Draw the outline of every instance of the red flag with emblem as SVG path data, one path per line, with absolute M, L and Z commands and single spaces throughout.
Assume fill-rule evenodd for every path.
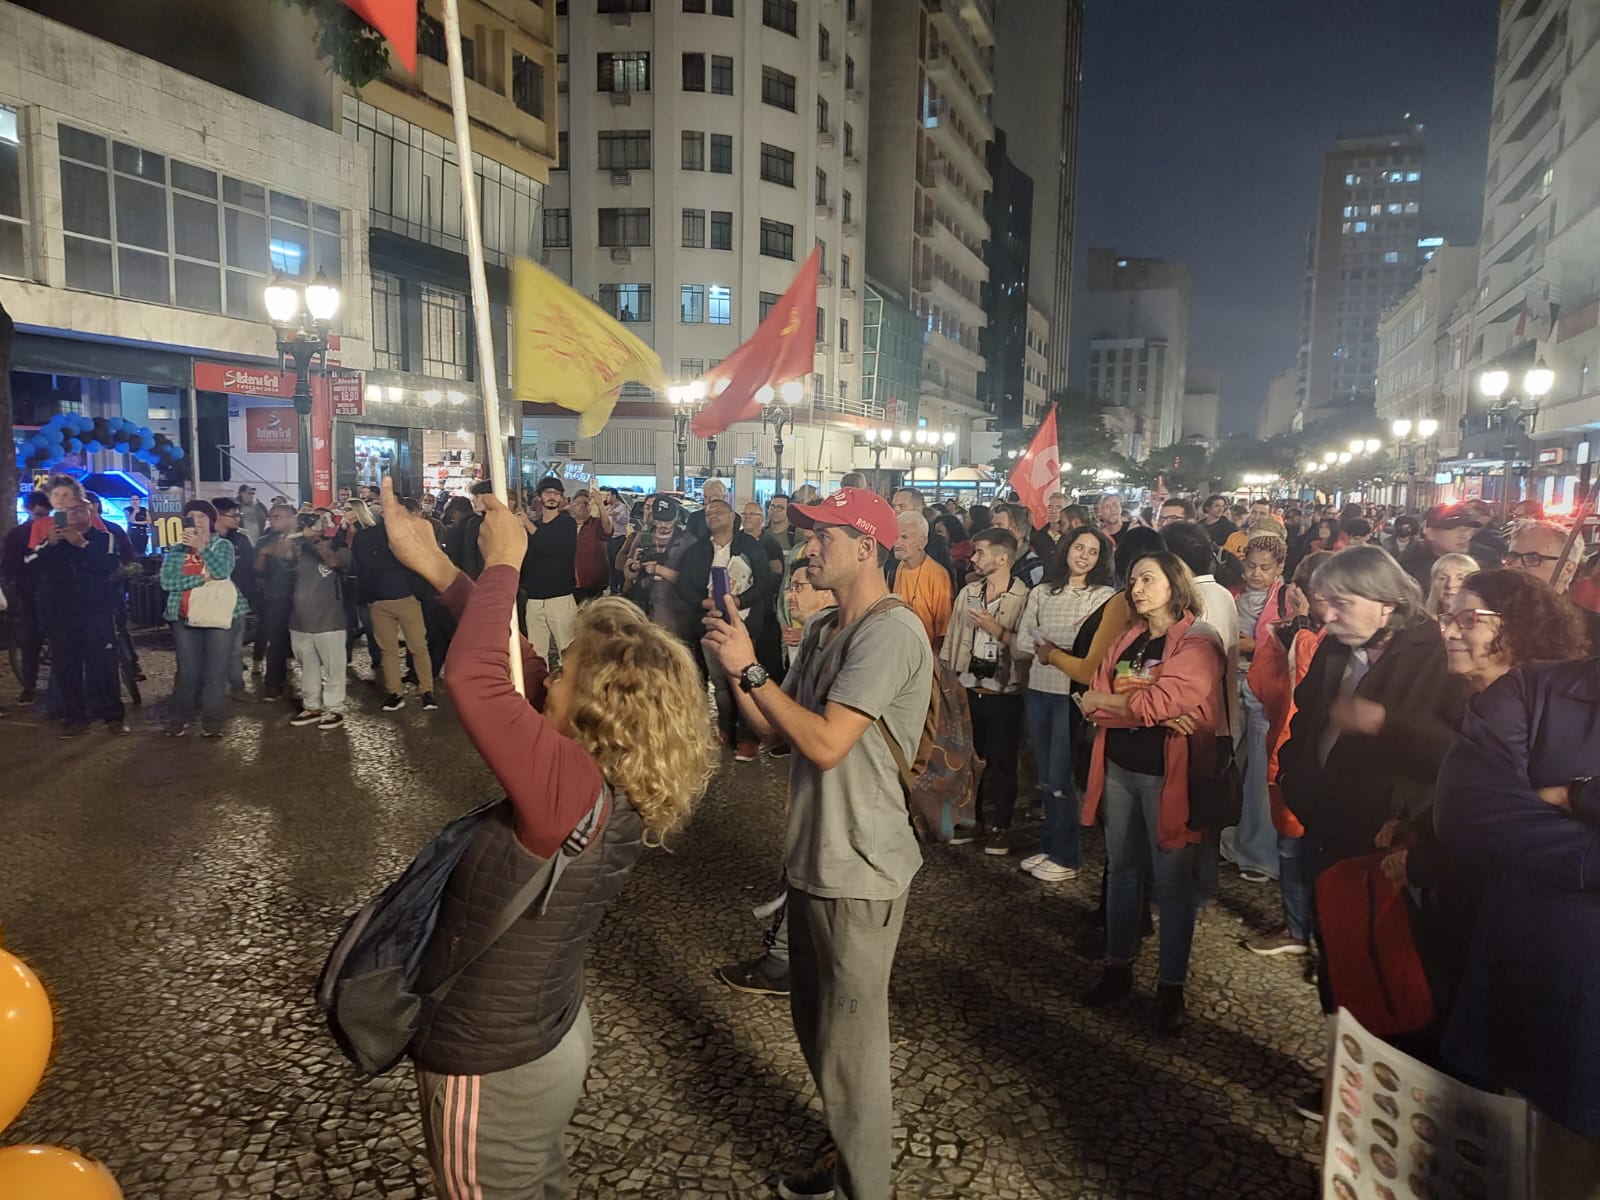
M 354 13 L 380 33 L 389 43 L 408 72 L 416 72 L 418 10 L 415 0 L 344 0 Z
M 1042 529 L 1049 520 L 1047 501 L 1049 496 L 1060 491 L 1060 454 L 1058 440 L 1056 411 L 1053 406 L 1023 456 L 1018 461 L 1010 477 L 1010 483 L 1022 503 L 1029 509 L 1035 529 Z
M 765 388 L 776 389 L 788 381 L 803 379 L 813 373 L 816 339 L 816 303 L 820 253 L 815 247 L 790 285 L 751 337 L 705 376 L 712 399 L 691 421 L 691 430 L 701 438 L 720 433 L 737 421 L 759 419 L 763 406 L 758 394 Z

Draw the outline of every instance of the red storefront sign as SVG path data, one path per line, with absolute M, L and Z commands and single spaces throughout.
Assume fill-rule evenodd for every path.
M 294 394 L 294 375 L 276 369 L 220 363 L 196 362 L 194 366 L 194 385 L 197 390 L 223 392 L 237 395 L 258 396 L 291 399 Z
M 247 437 L 247 451 L 251 453 L 275 453 L 298 454 L 298 420 L 293 407 L 272 407 L 268 408 L 247 408 L 243 410 Z
M 362 373 L 354 370 L 333 370 L 328 373 L 331 391 L 332 416 L 337 417 L 361 417 L 364 412 L 364 389 Z

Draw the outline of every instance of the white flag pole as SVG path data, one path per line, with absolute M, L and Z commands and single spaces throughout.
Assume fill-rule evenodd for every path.
M 458 0 L 443 0 L 443 22 L 447 47 L 447 59 L 463 209 L 463 222 L 467 231 L 469 277 L 478 351 L 478 378 L 484 409 L 485 436 L 494 494 L 503 503 L 508 502 L 507 477 L 509 466 L 502 460 L 503 446 L 490 313 L 470 133 L 470 121 L 466 97 Z M 517 617 L 513 603 L 509 636 L 510 674 L 518 693 L 526 694 Z

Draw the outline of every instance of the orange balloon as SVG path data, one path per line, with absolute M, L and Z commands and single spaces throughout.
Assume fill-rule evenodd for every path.
M 9 1200 L 123 1200 L 123 1194 L 113 1175 L 102 1165 L 63 1148 L 39 1145 L 21 1145 L 0 1149 L 0 1195 Z
M 4 1130 L 28 1103 L 43 1076 L 53 1042 L 53 1017 L 47 993 L 37 977 L 27 965 L 10 953 L 0 950 L 0 1063 L 5 1065 L 0 1072 L 0 1130 Z

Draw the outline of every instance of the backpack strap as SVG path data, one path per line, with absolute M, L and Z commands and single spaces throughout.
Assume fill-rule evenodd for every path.
M 875 723 L 876 728 L 882 737 L 895 763 L 902 788 L 908 799 L 913 791 L 916 777 L 911 764 L 906 758 L 898 743 L 889 730 L 885 718 L 881 717 Z
M 540 914 L 544 911 L 569 859 L 583 852 L 591 842 L 607 805 L 608 791 L 603 785 L 598 797 L 556 853 L 552 854 L 518 890 L 497 915 L 487 939 L 447 977 L 428 993 L 430 999 L 436 1004 L 442 1001 L 464 972 L 497 942 L 537 901 Z

